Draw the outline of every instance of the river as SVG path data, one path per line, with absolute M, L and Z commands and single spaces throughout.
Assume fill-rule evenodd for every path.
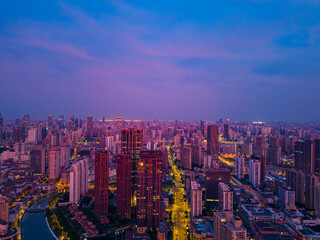
M 51 233 L 47 225 L 45 217 L 45 212 L 35 213 L 26 212 L 23 217 L 20 224 L 22 240 L 51 240 L 55 239 Z M 31 206 L 33 208 L 39 207 L 42 208 L 46 208 L 50 199 L 52 198 L 52 194 L 50 197 L 50 195 L 38 201 Z

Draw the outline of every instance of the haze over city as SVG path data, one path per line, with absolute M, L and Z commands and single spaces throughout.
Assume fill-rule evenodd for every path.
M 28 113 L 35 119 L 44 119 L 50 114 L 71 113 L 84 118 L 88 116 L 112 118 L 120 114 L 129 119 L 164 119 L 196 120 L 205 119 L 214 121 L 228 116 L 234 121 L 265 121 L 320 122 L 319 100 L 320 50 L 320 4 L 318 0 L 270 1 L 265 0 L 223 1 L 133 1 L 51 1 L 30 1 L 6 0 L 0 2 L 0 110 L 7 119 L 14 119 Z
M 0 240 L 254 240 L 320 240 L 320 0 L 163 0 L 157 1 L 129 0 L 0 0 Z

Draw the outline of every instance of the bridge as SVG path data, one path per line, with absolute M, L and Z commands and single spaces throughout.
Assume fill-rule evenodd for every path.
M 43 207 L 30 207 L 26 209 L 26 212 L 35 213 L 41 213 L 45 211 L 47 209 Z

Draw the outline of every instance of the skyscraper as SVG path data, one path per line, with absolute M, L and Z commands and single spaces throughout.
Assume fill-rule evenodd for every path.
M 61 169 L 60 162 L 60 148 L 58 147 L 53 147 L 49 149 L 49 165 L 48 170 L 49 174 L 48 179 L 49 182 L 56 182 L 56 181 L 60 176 Z
M 67 166 L 69 164 L 70 160 L 70 146 L 66 143 L 62 143 L 60 147 L 61 159 L 61 167 Z
M 0 114 L 0 128 L 3 127 L 4 123 L 3 125 L 4 120 L 3 122 L 3 117 L 1 113 Z
M 23 120 L 23 138 L 24 140 L 27 136 L 28 131 L 30 122 L 30 116 L 28 115 L 24 115 Z
M 266 169 L 266 158 L 260 155 L 253 155 L 252 154 L 251 159 L 258 160 L 260 163 L 260 182 L 262 185 L 265 181 Z
M 93 136 L 93 118 L 91 117 L 87 117 L 86 130 L 86 137 L 88 138 L 92 138 Z
M 7 223 L 9 223 L 9 198 L 6 196 L 0 196 L 0 220 L 5 221 Z
M 220 153 L 219 136 L 219 130 L 217 125 L 208 125 L 207 130 L 207 143 L 208 155 L 215 157 Z
M 79 162 L 72 164 L 69 175 L 70 177 L 70 183 L 69 198 L 69 202 L 79 202 L 80 200 L 80 166 Z
M 202 136 L 204 137 L 205 129 L 204 131 L 205 126 L 204 128 L 204 122 L 202 119 L 200 122 L 200 128 Z
M 141 156 L 140 160 L 138 164 L 137 187 L 137 223 L 139 231 L 145 231 L 149 227 L 158 227 L 160 221 L 161 215 L 161 204 L 162 182 L 162 160 L 161 151 L 155 151 L 145 150 L 141 152 Z
M 123 120 L 122 116 L 116 116 L 116 129 L 119 133 L 120 132 L 123 126 Z
M 305 188 L 305 174 L 301 171 L 299 171 L 299 172 L 294 169 L 287 169 L 286 172 L 286 186 L 291 188 L 291 189 L 295 191 L 295 201 L 300 204 L 304 204 Z
M 224 137 L 228 142 L 229 138 L 229 124 L 227 123 L 225 124 L 224 125 L 224 129 L 223 133 Z
M 88 191 L 88 180 L 89 180 L 88 176 L 89 172 L 88 165 L 88 159 L 86 158 L 79 161 L 80 167 L 80 193 L 81 195 L 85 195 Z
M 236 161 L 236 175 L 238 179 L 243 179 L 244 177 L 244 158 L 242 156 L 238 157 L 240 156 L 236 156 L 235 163 Z
M 316 187 L 315 198 L 315 214 L 318 216 L 320 216 L 320 186 L 318 186 Z
M 267 159 L 267 163 L 273 165 L 280 165 L 281 163 L 281 147 L 277 147 L 271 146 L 267 148 L 267 155 L 266 153 Z
M 101 218 L 107 220 L 108 214 L 108 195 L 109 173 L 109 151 L 105 150 L 104 151 L 95 153 L 95 186 L 94 193 L 95 199 L 94 206 L 94 210 L 98 213 Z
M 191 216 L 193 217 L 197 217 L 202 215 L 202 191 L 199 187 L 199 184 L 195 181 L 191 181 Z
M 315 209 L 315 205 L 316 189 L 317 188 L 319 184 L 319 180 L 317 176 L 313 174 L 310 174 L 306 176 L 306 182 L 305 180 L 306 187 L 306 191 L 305 200 L 306 198 L 305 204 L 306 208 L 310 210 L 314 210 Z
M 219 210 L 222 211 L 229 211 L 233 212 L 233 192 L 232 192 L 227 184 L 223 182 L 220 182 L 218 186 L 219 205 Z
M 291 209 L 295 208 L 295 191 L 289 187 L 279 187 L 279 193 L 278 191 L 279 199 L 279 207 L 282 209 Z
M 72 202 L 77 202 L 80 200 L 80 196 L 86 194 L 88 190 L 88 159 L 82 159 L 72 165 L 70 171 L 70 182 L 69 201 Z
M 49 115 L 48 118 L 48 126 L 49 128 L 53 128 L 53 115 Z
M 187 170 L 191 170 L 192 168 L 192 150 L 190 144 L 185 144 L 181 149 L 181 158 L 180 165 L 183 169 Z
M 221 182 L 223 182 L 227 184 L 230 184 L 230 170 L 227 168 L 220 168 L 216 169 L 210 170 L 206 172 L 206 201 L 209 202 L 217 201 L 219 199 L 218 190 L 218 184 Z
M 191 149 L 192 149 L 191 153 L 192 161 L 192 165 L 199 167 L 201 167 L 202 163 L 201 165 L 201 148 L 197 143 L 193 142 L 191 144 Z
M 131 217 L 131 196 L 132 186 L 131 182 L 132 180 L 131 175 L 132 165 L 131 158 L 131 154 L 127 153 L 129 154 L 118 154 L 117 157 L 117 163 L 116 168 L 117 176 L 116 181 L 117 185 L 116 198 L 116 209 L 117 215 L 124 219 L 130 219 Z
M 131 191 L 132 197 L 132 204 L 136 206 L 136 199 L 135 197 L 136 193 L 137 177 L 138 173 L 137 172 L 137 168 L 138 162 L 140 158 L 140 151 L 142 150 L 143 144 L 143 131 L 142 129 L 130 128 L 129 129 L 125 128 L 127 129 L 122 129 L 121 134 L 121 154 L 125 154 L 130 153 L 131 155 L 132 166 L 131 170 L 131 174 L 132 182 L 131 180 L 132 188 L 132 193 Z
M 307 140 L 303 142 L 301 141 L 296 141 L 294 146 L 295 148 L 294 156 L 295 160 L 295 167 L 298 171 L 302 171 L 306 174 L 315 174 L 315 152 L 316 154 L 315 148 L 316 142 L 313 140 Z
M 261 181 L 261 165 L 259 160 L 255 159 L 250 159 L 249 162 L 249 181 L 253 186 L 257 186 L 260 185 Z
M 315 142 L 315 174 L 318 176 L 320 176 L 320 139 L 316 139 Z
M 44 174 L 45 172 L 45 150 L 40 146 L 32 146 L 32 147 L 30 151 L 31 163 L 31 167 L 34 171 L 35 173 L 40 174 Z

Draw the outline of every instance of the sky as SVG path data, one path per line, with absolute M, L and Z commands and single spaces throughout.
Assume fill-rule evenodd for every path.
M 21 118 L 26 113 L 33 119 L 45 119 L 48 115 L 69 114 L 84 118 L 88 116 L 110 119 L 121 114 L 125 119 L 198 120 L 216 120 L 230 117 L 230 121 L 276 121 L 299 122 L 320 122 L 320 0 L 216 0 L 183 1 L 163 0 L 159 1 L 141 0 L 128 1 L 82 0 L 61 1 L 57 0 L 0 0 L 0 111 L 5 119 Z

